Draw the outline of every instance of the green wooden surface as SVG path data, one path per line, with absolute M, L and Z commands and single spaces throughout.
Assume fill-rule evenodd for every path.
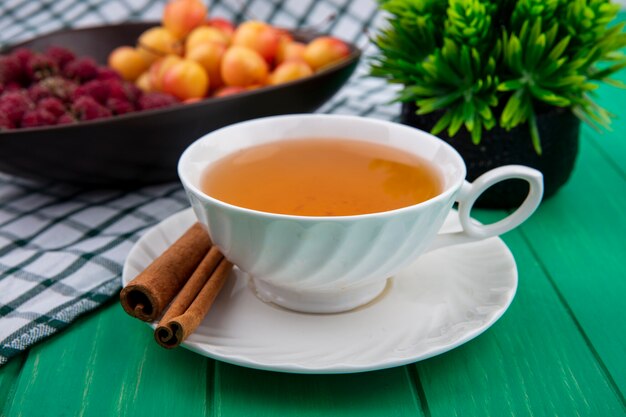
M 293 375 L 247 369 L 228 364 L 216 363 L 215 394 L 216 415 L 267 416 L 286 416 L 290 415 L 305 416 L 352 416 L 383 415 L 391 417 L 400 416 L 423 416 L 417 394 L 411 381 L 412 377 L 407 368 L 403 367 L 375 372 L 344 375 Z
M 555 197 L 543 203 L 532 219 L 503 238 L 516 257 L 520 278 L 518 293 L 510 309 L 492 328 L 476 339 L 448 353 L 412 365 L 381 371 L 350 375 L 292 375 L 253 370 L 217 362 L 182 349 L 167 351 L 154 344 L 149 327 L 126 316 L 115 300 L 0 368 L 0 416 L 315 416 L 578 416 L 603 417 L 626 416 L 626 314 L 624 310 L 626 295 L 626 215 L 626 92 L 601 86 L 598 101 L 614 113 L 624 115 L 613 123 L 614 130 L 600 135 L 586 127 L 582 130 L 580 155 L 572 179 Z M 476 217 L 487 223 L 504 215 L 500 212 L 475 211 Z M 626 71 L 618 76 L 626 82 Z
M 599 356 L 606 367 L 611 380 L 623 395 L 626 385 L 626 313 L 617 307 L 624 303 L 626 292 L 626 221 L 623 214 L 626 203 L 626 98 L 626 91 L 601 85 L 598 92 L 598 102 L 617 116 L 612 125 L 612 130 L 599 134 L 587 126 L 583 127 L 581 138 L 581 149 L 575 170 L 570 180 L 555 198 L 542 204 L 541 215 L 532 218 L 520 228 L 526 242 L 541 260 L 543 267 L 566 307 L 570 310 L 595 355 Z M 613 77 L 626 83 L 626 70 Z M 626 13 L 620 16 L 625 21 Z
M 16 394 L 5 403 L 4 414 L 8 416 L 30 416 L 117 415 L 177 415 L 180 409 L 193 416 L 210 414 L 206 386 L 212 375 L 207 375 L 209 360 L 184 350 L 166 351 L 153 342 L 151 330 L 143 323 L 128 318 L 117 303 L 112 303 L 98 312 L 81 319 L 67 331 L 31 349 L 16 382 Z
M 505 236 L 505 241 L 515 255 L 520 277 L 515 300 L 505 315 L 485 334 L 472 342 L 448 353 L 416 365 L 426 395 L 431 416 L 619 416 L 623 409 L 619 396 L 614 390 L 567 309 L 560 301 L 558 295 L 520 233 L 514 231 Z M 488 223 L 499 216 L 494 213 L 481 213 L 477 217 Z

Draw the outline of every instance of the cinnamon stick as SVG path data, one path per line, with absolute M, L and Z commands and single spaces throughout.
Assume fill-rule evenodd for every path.
M 211 246 L 211 241 L 206 231 L 201 224 L 195 223 L 190 229 L 161 255 L 154 260 L 149 266 L 126 286 L 122 290 L 120 294 L 120 300 L 123 308 L 129 315 L 145 321 L 153 321 L 161 315 L 163 311 L 181 289 L 185 283 L 202 260 Z
M 164 315 L 160 320 L 159 324 L 165 323 L 169 322 L 172 318 L 176 317 L 182 314 L 188 309 L 211 276 L 221 260 L 223 259 L 223 255 L 219 251 L 217 247 L 213 246 L 200 263 L 187 282 L 166 311 Z
M 210 251 L 206 258 L 206 266 L 204 261 L 189 281 L 189 285 L 193 282 L 193 288 L 187 289 L 187 285 L 179 296 L 168 310 L 154 332 L 155 339 L 160 345 L 166 348 L 173 348 L 177 346 L 196 330 L 211 307 L 217 295 L 223 286 L 233 266 L 231 262 L 223 258 L 211 274 L 206 274 L 213 259 L 207 260 L 210 256 Z M 190 297 L 197 283 L 204 281 L 201 289 L 194 298 Z M 199 275 L 211 275 L 203 280 Z

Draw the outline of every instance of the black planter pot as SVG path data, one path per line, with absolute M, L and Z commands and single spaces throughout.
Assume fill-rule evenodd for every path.
M 472 181 L 483 173 L 499 166 L 513 164 L 526 165 L 537 169 L 544 174 L 544 199 L 554 195 L 557 191 L 569 178 L 574 167 L 578 151 L 580 122 L 569 110 L 556 108 L 551 109 L 538 115 L 538 126 L 541 138 L 542 156 L 537 155 L 532 145 L 528 125 L 523 125 L 508 131 L 497 126 L 489 131 L 484 131 L 480 145 L 474 145 L 468 132 L 462 128 L 453 139 L 448 136 L 446 130 L 437 135 L 456 149 L 464 159 L 467 167 L 467 180 Z M 481 196 L 474 206 L 486 208 L 514 208 L 519 206 L 527 195 L 528 187 L 526 182 L 519 180 L 509 180 L 492 187 Z M 429 132 L 442 114 L 436 113 L 421 116 L 415 115 L 416 107 L 414 103 L 404 103 L 402 109 L 401 122 L 420 129 Z

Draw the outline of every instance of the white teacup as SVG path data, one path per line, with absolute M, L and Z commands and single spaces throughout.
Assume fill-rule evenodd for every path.
M 329 313 L 349 310 L 373 300 L 385 289 L 387 279 L 416 259 L 422 253 L 445 246 L 480 240 L 505 233 L 525 221 L 539 205 L 543 192 L 542 173 L 524 166 L 506 166 L 489 171 L 471 183 L 465 181 L 466 169 L 463 159 L 452 147 L 431 134 L 396 123 L 357 117 L 334 115 L 289 115 L 264 118 L 235 124 L 209 133 L 192 144 L 179 159 L 178 172 L 198 220 L 205 225 L 213 241 L 228 259 L 251 276 L 258 295 L 262 299 L 293 310 L 316 313 Z M 425 158 L 438 168 L 444 184 L 443 191 L 437 196 L 419 204 L 390 211 L 363 215 L 328 217 L 312 217 L 267 213 L 239 207 L 215 199 L 200 190 L 200 181 L 204 170 L 217 160 L 237 150 L 268 142 L 314 138 L 341 138 L 382 143 Z M 469 218 L 472 206 L 481 193 L 495 183 L 512 178 L 525 179 L 531 186 L 525 202 L 512 214 L 492 225 L 482 225 Z M 458 213 L 463 232 L 437 234 L 456 200 L 459 204 Z

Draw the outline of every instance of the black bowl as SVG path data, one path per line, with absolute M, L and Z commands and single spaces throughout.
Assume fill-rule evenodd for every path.
M 22 129 L 0 132 L 0 171 L 20 176 L 38 179 L 49 179 L 91 186 L 133 187 L 177 179 L 176 165 L 181 152 L 192 142 L 208 132 L 233 123 L 270 115 L 311 112 L 318 108 L 340 89 L 354 71 L 360 56 L 359 49 L 349 44 L 352 53 L 347 59 L 310 77 L 278 86 L 265 87 L 231 96 L 207 99 L 196 103 L 181 105 L 165 109 L 151 110 L 70 125 Z M 51 45 L 68 47 L 79 56 L 90 56 L 100 63 L 105 63 L 109 52 L 119 45 L 133 45 L 140 34 L 147 29 L 156 25 L 153 21 L 58 31 L 12 46 L 11 49 L 23 47 L 41 51 Z M 295 39 L 306 42 L 319 35 L 308 31 L 290 31 Z

